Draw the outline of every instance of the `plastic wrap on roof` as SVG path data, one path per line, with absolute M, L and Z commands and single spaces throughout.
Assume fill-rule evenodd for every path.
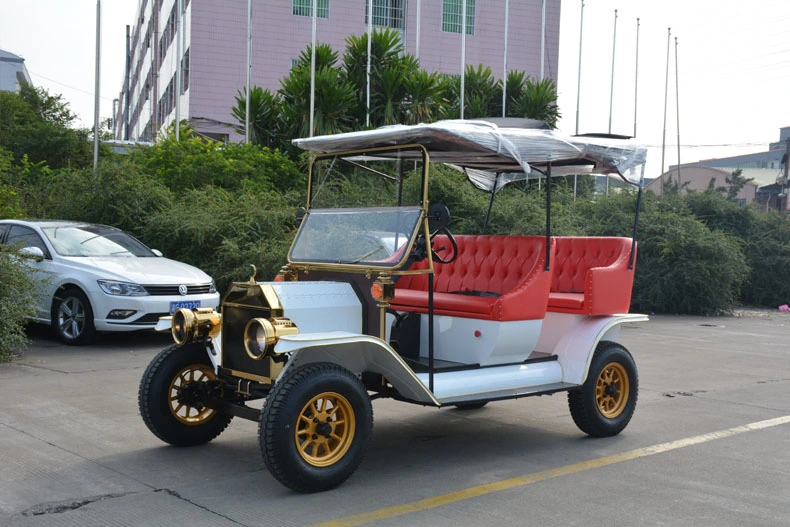
M 566 137 L 549 130 L 513 128 L 500 128 L 495 124 L 483 121 L 446 120 L 428 124 L 387 126 L 379 129 L 293 140 L 294 144 L 305 150 L 317 153 L 328 154 L 382 147 L 413 144 L 423 145 L 429 152 L 431 161 L 458 165 L 467 168 L 497 172 L 530 172 L 530 166 L 542 169 L 550 163 L 558 168 L 570 165 L 585 167 L 582 173 L 617 174 L 624 176 L 633 168 L 645 163 L 646 149 L 626 141 L 585 137 Z M 388 155 L 409 156 L 400 151 Z M 640 179 L 629 179 L 635 183 Z M 568 170 L 558 170 L 566 174 Z

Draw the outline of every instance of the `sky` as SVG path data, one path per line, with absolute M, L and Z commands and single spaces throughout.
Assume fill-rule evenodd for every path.
M 633 135 L 636 115 L 636 140 L 650 147 L 647 177 L 656 177 L 662 168 L 682 162 L 763 151 L 779 138 L 779 128 L 790 124 L 790 0 L 584 0 L 578 132 L 609 132 L 617 134 Z M 0 0 L 0 48 L 23 57 L 34 84 L 64 97 L 79 118 L 79 125 L 92 126 L 94 109 L 96 0 Z M 113 99 L 118 97 L 123 81 L 126 24 L 133 25 L 139 0 L 106 0 L 102 1 L 100 118 L 111 117 Z M 562 0 L 558 79 L 559 105 L 563 115 L 558 130 L 570 135 L 576 132 L 580 23 L 583 0 Z M 667 28 L 671 28 L 669 75 L 667 79 Z M 479 8 L 503 0 L 476 0 Z M 638 67 L 637 62 L 637 16 L 640 20 Z M 675 60 L 675 38 L 677 37 L 677 79 Z M 615 8 L 618 12 L 615 33 Z

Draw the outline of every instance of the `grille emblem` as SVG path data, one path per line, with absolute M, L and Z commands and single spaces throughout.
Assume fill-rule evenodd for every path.
M 178 287 L 178 291 L 180 295 L 184 296 L 187 295 L 188 291 L 188 289 L 186 285 L 179 285 Z

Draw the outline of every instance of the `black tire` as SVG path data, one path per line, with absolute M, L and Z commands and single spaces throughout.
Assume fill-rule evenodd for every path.
M 51 315 L 51 325 L 58 339 L 67 345 L 80 345 L 94 342 L 96 335 L 93 313 L 90 303 L 86 296 L 79 288 L 69 287 L 56 293 L 52 306 Z
M 353 373 L 333 363 L 313 363 L 297 368 L 278 381 L 263 406 L 259 426 L 259 443 L 264 460 L 272 475 L 285 486 L 295 491 L 306 493 L 322 491 L 336 487 L 347 479 L 361 463 L 372 432 L 373 416 L 371 402 L 363 384 Z
M 458 410 L 467 411 L 472 410 L 476 410 L 484 407 L 489 401 L 477 401 L 479 402 L 461 403 L 455 405 Z
M 635 363 L 629 352 L 618 343 L 603 341 L 596 348 L 585 383 L 579 388 L 568 392 L 568 402 L 571 415 L 578 428 L 588 435 L 596 437 L 606 437 L 618 434 L 625 428 L 633 416 L 638 396 L 638 377 Z
M 175 446 L 192 446 L 204 444 L 219 436 L 227 427 L 233 416 L 207 407 L 197 407 L 180 404 L 175 397 L 179 386 L 185 381 L 215 380 L 214 368 L 202 346 L 198 344 L 185 346 L 173 345 L 161 351 L 151 362 L 142 376 L 138 393 L 138 402 L 140 413 L 146 425 L 153 434 L 163 441 Z

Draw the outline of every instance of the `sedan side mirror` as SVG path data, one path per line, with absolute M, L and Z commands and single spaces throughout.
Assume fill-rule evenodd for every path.
M 163 254 L 160 250 L 156 249 L 151 249 L 154 254 L 158 257 L 162 257 L 163 255 Z
M 41 248 L 34 246 L 30 246 L 19 249 L 19 254 L 26 258 L 30 258 L 38 262 L 43 261 L 45 257 L 44 253 Z

